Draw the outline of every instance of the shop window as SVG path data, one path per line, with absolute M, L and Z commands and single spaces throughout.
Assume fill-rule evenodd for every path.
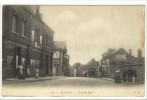
M 13 64 L 13 56 L 7 56 L 7 67 L 11 67 Z
M 34 68 L 38 67 L 39 69 L 39 64 L 40 64 L 39 60 L 35 60 L 31 59 L 31 67 Z
M 34 68 L 35 66 L 35 60 L 31 59 L 31 68 Z
M 26 63 L 26 58 L 22 58 L 21 57 L 22 65 L 25 65 Z

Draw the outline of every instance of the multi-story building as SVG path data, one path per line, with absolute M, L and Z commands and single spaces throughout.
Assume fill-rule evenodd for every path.
M 104 52 L 102 59 L 99 61 L 98 74 L 100 76 L 114 78 L 115 78 L 115 73 L 116 67 L 119 67 L 121 71 L 121 76 L 122 74 L 125 68 L 127 71 L 129 67 L 134 67 L 135 70 L 136 68 L 138 76 L 137 81 L 141 81 L 144 80 L 144 57 L 141 56 L 142 53 L 140 49 L 138 51 L 138 57 L 134 57 L 132 54 L 132 52 L 133 51 L 129 50 L 129 53 L 122 48 L 121 48 L 117 50 L 112 49 L 108 49 L 108 50 L 105 54 Z
M 66 43 L 63 41 L 54 41 L 54 47 L 53 62 L 53 75 L 56 76 L 63 76 L 68 75 L 68 71 L 69 61 L 69 55 L 67 53 Z
M 24 67 L 24 72 L 26 75 L 26 70 L 28 66 L 30 69 L 31 76 L 33 76 L 35 71 L 35 68 L 38 67 L 39 69 L 39 74 L 43 76 L 46 75 L 52 75 L 52 66 L 53 46 L 53 33 L 55 32 L 42 21 L 42 17 L 39 11 L 39 6 L 26 6 L 12 5 L 14 6 L 9 5 L 5 5 L 4 7 L 3 5 L 3 20 L 2 27 L 3 25 L 2 38 L 2 51 L 3 55 L 2 56 L 3 60 L 2 71 L 3 77 L 15 77 L 16 70 L 16 66 L 20 65 L 21 63 Z

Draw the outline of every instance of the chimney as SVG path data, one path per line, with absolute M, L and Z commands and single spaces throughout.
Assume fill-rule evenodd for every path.
M 141 58 L 142 56 L 142 51 L 139 47 L 138 52 L 138 58 Z
M 129 49 L 129 54 L 132 55 L 132 49 Z
M 36 14 L 39 14 L 40 12 L 40 6 L 39 5 L 35 6 L 36 8 Z
M 112 48 L 108 48 L 108 52 L 112 53 L 113 52 L 116 50 Z
M 40 6 L 36 6 L 36 10 L 35 15 L 37 18 L 42 19 L 42 14 L 40 14 Z

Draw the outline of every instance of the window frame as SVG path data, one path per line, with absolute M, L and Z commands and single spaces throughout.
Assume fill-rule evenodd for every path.
M 35 32 L 36 31 L 32 30 L 31 35 L 31 41 L 33 41 L 34 43 L 35 39 Z
M 12 68 L 13 66 L 13 60 L 14 62 L 13 56 L 8 55 L 6 56 L 7 68 Z
M 40 35 L 40 45 L 42 45 L 42 35 Z
M 22 22 L 22 26 L 21 35 L 26 37 L 26 22 L 25 18 Z
M 40 36 L 39 29 L 36 29 L 35 32 L 36 37 L 36 41 L 34 42 L 36 42 L 38 47 L 39 47 L 40 41 Z
M 48 36 L 49 35 L 45 34 L 45 46 L 48 46 Z
M 16 14 L 13 14 L 12 17 L 12 32 L 17 33 L 18 32 L 17 27 L 17 18 Z M 14 21 L 14 19 L 15 19 L 15 20 Z

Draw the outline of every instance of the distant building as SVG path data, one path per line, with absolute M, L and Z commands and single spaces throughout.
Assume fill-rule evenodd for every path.
M 98 68 L 98 61 L 94 60 L 96 59 L 92 59 L 85 65 L 84 69 L 85 67 L 87 71 L 87 75 L 85 76 L 92 77 L 97 77 L 98 73 L 97 74 Z
M 69 76 L 72 77 L 77 77 L 77 69 L 73 67 L 70 67 L 69 70 Z
M 63 76 L 68 74 L 69 60 L 70 59 L 68 54 L 67 53 L 66 43 L 63 41 L 54 41 L 54 46 L 53 61 L 53 75 L 56 76 Z
M 43 76 L 48 75 L 52 75 L 52 66 L 53 46 L 53 35 L 54 31 L 43 22 L 41 18 L 42 17 L 39 11 L 39 6 L 33 6 L 33 10 L 31 6 L 26 6 L 12 5 L 14 6 L 8 5 L 4 5 L 6 6 L 3 6 L 3 18 L 2 45 L 2 56 L 3 60 L 2 64 L 2 76 L 5 77 L 15 77 L 16 75 L 16 67 L 21 64 L 24 66 L 24 72 L 26 75 L 26 70 L 28 66 L 30 69 L 31 76 L 34 76 L 35 72 L 35 68 L 38 67 L 39 69 L 39 75 Z
M 98 68 L 98 61 L 94 60 L 96 59 L 92 59 L 86 64 L 82 64 L 82 65 L 78 63 L 75 63 L 72 68 L 73 69 L 77 70 L 76 71 L 76 76 L 79 77 L 97 77 L 97 74 L 98 70 L 97 72 Z
M 140 75 L 140 80 L 143 80 L 144 76 L 144 57 L 141 56 L 141 50 L 138 51 L 138 57 L 134 57 L 132 54 L 132 52 L 133 51 L 129 50 L 129 53 L 122 48 L 121 48 L 117 50 L 111 50 L 107 49 L 109 50 L 105 53 L 104 52 L 102 59 L 99 61 L 98 74 L 100 76 L 113 78 L 115 77 L 115 73 L 116 67 L 119 67 L 121 69 L 121 73 L 122 73 L 124 69 L 128 69 L 130 67 L 134 67 L 137 71 L 139 75 L 138 76 Z M 141 77 L 142 75 L 142 79 Z M 139 78 L 138 79 L 139 81 Z

